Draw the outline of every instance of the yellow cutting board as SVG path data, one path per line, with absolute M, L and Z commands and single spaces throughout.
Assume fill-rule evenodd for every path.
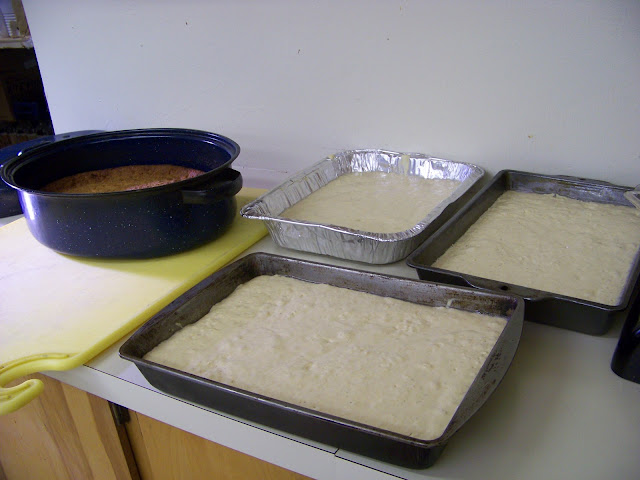
M 144 260 L 91 259 L 62 255 L 38 243 L 30 233 L 23 217 L 0 229 L 0 415 L 16 410 L 38 395 L 43 387 L 39 380 L 28 380 L 14 387 L 2 388 L 8 383 L 25 375 L 46 370 L 67 370 L 83 364 L 143 323 L 177 297 L 206 277 L 226 264 L 263 237 L 268 232 L 262 222 L 243 218 L 238 214 L 233 224 L 225 234 L 208 244 L 190 251 L 166 257 Z M 237 196 L 238 209 L 261 194 L 264 190 L 243 188 Z

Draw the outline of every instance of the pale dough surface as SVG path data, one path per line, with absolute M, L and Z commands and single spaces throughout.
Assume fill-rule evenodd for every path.
M 640 211 L 632 207 L 581 201 L 551 194 L 538 194 L 508 190 L 431 266 L 440 268 L 609 305 L 617 305 L 623 292 L 634 258 L 640 247 Z
M 451 195 L 460 184 L 458 180 L 442 179 L 430 179 L 415 175 L 404 175 L 396 173 L 372 172 L 352 172 L 340 176 L 309 195 L 280 214 L 281 217 L 318 223 L 334 225 L 362 231 L 378 233 L 395 233 L 410 229 L 426 218 L 429 213 L 441 202 Z
M 387 430 L 425 440 L 438 438 L 443 432 L 506 324 L 506 319 L 442 307 L 429 307 L 322 284 L 314 284 L 280 276 L 259 276 L 240 286 L 227 298 L 213 307 L 210 313 L 197 322 L 181 330 L 147 354 L 146 359 L 269 397 Z

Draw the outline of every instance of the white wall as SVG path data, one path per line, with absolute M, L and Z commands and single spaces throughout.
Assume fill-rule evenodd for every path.
M 228 1 L 122 0 L 23 0 L 56 132 L 90 129 L 115 129 L 157 127 L 189 127 L 217 132 L 234 138 L 243 149 L 236 163 L 249 183 L 272 187 L 287 175 L 344 148 L 380 148 L 423 153 L 482 165 L 491 175 L 504 168 L 596 178 L 626 185 L 640 184 L 640 2 L 636 0 L 423 1 L 373 0 L 342 1 L 244 0 Z

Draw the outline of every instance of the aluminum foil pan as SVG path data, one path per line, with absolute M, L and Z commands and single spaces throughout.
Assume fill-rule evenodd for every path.
M 478 182 L 484 175 L 484 170 L 476 165 L 434 158 L 424 154 L 402 153 L 380 150 L 350 150 L 337 153 L 292 176 L 280 185 L 243 207 L 240 213 L 247 218 L 263 220 L 276 244 L 290 249 L 327 255 L 334 257 L 373 264 L 391 263 L 405 258 L 442 225 L 478 190 Z M 426 214 L 425 218 L 413 227 L 405 231 L 394 233 L 373 233 L 327 224 L 320 224 L 280 217 L 283 211 L 340 176 L 352 172 L 376 172 L 374 171 L 419 176 L 429 179 L 453 179 L 461 182 L 458 188 L 447 198 Z
M 630 190 L 625 192 L 624 195 L 627 200 L 633 204 L 636 208 L 640 209 L 640 185 L 637 185 L 634 190 Z

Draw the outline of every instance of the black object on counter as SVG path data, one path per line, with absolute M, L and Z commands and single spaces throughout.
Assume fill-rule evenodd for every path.
M 427 468 L 435 462 L 450 438 L 486 401 L 503 378 L 513 359 L 521 336 L 524 304 L 519 297 L 497 292 L 486 292 L 361 271 L 263 253 L 255 253 L 246 256 L 213 274 L 185 293 L 149 320 L 124 343 L 119 351 L 121 357 L 134 363 L 149 382 L 158 389 L 177 397 L 300 436 L 380 460 L 410 468 Z M 149 361 L 142 358 L 156 346 L 184 327 L 197 321 L 209 312 L 212 306 L 228 296 L 240 285 L 259 275 L 283 275 L 310 282 L 327 284 L 426 305 L 446 307 L 501 316 L 507 320 L 507 324 L 443 434 L 437 439 L 421 440 L 340 418 L 210 380 Z
M 39 242 L 61 253 L 91 257 L 148 258 L 177 253 L 204 244 L 222 234 L 235 218 L 237 206 L 235 196 L 242 187 L 242 175 L 229 167 L 239 154 L 240 148 L 236 142 L 218 134 L 194 130 L 166 128 L 102 132 L 65 139 L 22 151 L 20 156 L 7 160 L 0 171 L 0 178 L 16 191 L 30 231 Z M 44 193 L 41 188 L 52 181 L 81 172 L 132 165 L 150 165 L 171 164 L 205 171 L 202 175 L 166 185 L 132 191 L 88 194 Z
M 640 289 L 635 292 L 635 300 L 632 300 L 632 307 L 628 316 L 622 328 L 619 338 L 611 363 L 611 369 L 620 377 L 633 382 L 640 384 Z
M 541 323 L 593 335 L 604 335 L 617 319 L 626 319 L 631 309 L 630 300 L 637 286 L 640 273 L 640 251 L 636 253 L 619 304 L 612 306 L 506 283 L 494 280 L 437 268 L 431 266 L 442 254 L 462 236 L 497 199 L 505 190 L 512 190 L 545 194 L 556 194 L 580 200 L 629 206 L 629 202 L 623 194 L 633 188 L 614 185 L 596 180 L 562 176 L 552 176 L 509 170 L 503 170 L 496 174 L 493 179 L 444 225 L 409 256 L 406 263 L 417 270 L 420 279 L 511 293 L 525 298 L 525 320 Z

